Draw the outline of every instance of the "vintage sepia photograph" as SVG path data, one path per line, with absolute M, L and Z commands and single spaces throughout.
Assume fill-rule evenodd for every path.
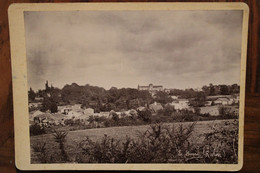
M 242 3 L 78 3 L 74 4 L 60 3 L 46 4 L 15 4 L 9 7 L 9 16 L 12 68 L 16 167 L 21 170 L 202 170 L 233 171 L 241 169 L 243 162 L 244 116 L 247 36 L 249 7 Z
M 240 80 L 242 26 L 243 10 L 189 11 L 179 11 L 25 11 L 24 15 L 28 85 L 28 97 L 30 140 L 30 159 L 32 164 L 60 163 L 166 163 L 191 164 L 195 163 L 212 164 L 238 164 L 238 144 Z

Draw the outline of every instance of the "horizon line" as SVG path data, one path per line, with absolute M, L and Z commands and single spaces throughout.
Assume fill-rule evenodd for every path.
M 51 82 L 49 87 L 51 87 L 52 86 L 54 88 L 61 89 L 65 87 L 66 85 L 70 85 L 75 84 L 79 86 L 84 86 L 88 85 L 90 86 L 102 88 L 106 90 L 109 90 L 114 87 L 114 88 L 121 89 L 125 89 L 123 88 L 128 89 L 126 88 L 134 89 L 138 89 L 138 86 L 149 86 L 151 84 L 155 86 L 158 86 L 156 85 L 155 85 L 151 83 L 150 83 L 146 85 L 142 85 L 138 84 L 137 87 L 133 88 L 134 87 L 120 87 L 112 86 L 108 89 L 105 89 L 105 88 L 101 86 L 93 85 L 87 83 L 82 85 L 75 83 L 77 82 L 72 82 L 71 84 L 67 84 L 63 85 L 64 86 L 60 88 L 58 87 L 53 86 L 53 84 Z M 202 89 L 203 86 L 209 86 L 211 84 L 214 86 L 225 85 L 229 86 L 233 85 L 237 84 L 235 85 L 241 86 L 237 83 L 229 84 L 216 84 L 211 83 L 198 87 L 193 87 L 181 88 L 183 89 L 179 88 L 167 87 L 167 88 L 162 85 L 159 85 L 163 87 L 163 89 L 168 89 L 172 90 L 175 89 L 179 90 L 194 89 Z M 34 91 L 45 90 L 45 88 L 44 88 L 39 88 Z M 31 85 L 30 87 L 29 85 L 28 91 L 29 91 L 31 87 L 32 89 L 33 90 L 34 90 Z M 48 80 L 46 80 L 45 84 L 43 85 L 45 85 Z

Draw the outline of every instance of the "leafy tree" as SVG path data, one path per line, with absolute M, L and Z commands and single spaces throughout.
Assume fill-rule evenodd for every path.
M 150 110 L 146 108 L 147 109 L 145 109 L 141 111 L 138 110 L 137 113 L 138 111 L 138 117 L 145 122 L 150 122 L 151 120 L 151 116 L 152 114 Z
M 230 116 L 231 112 L 231 108 L 223 106 L 220 106 L 218 109 L 220 115 L 221 115 L 227 118 Z
M 31 87 L 30 90 L 29 89 L 28 94 L 29 100 L 33 100 L 31 101 L 35 100 L 36 94 L 32 89 Z
M 58 111 L 58 108 L 56 103 L 50 98 L 45 98 L 42 104 L 41 111 L 46 112 L 44 111 L 50 110 L 52 114 L 53 113 L 54 113 Z
M 236 84 L 234 84 L 230 86 L 230 94 L 234 94 L 239 93 L 240 89 L 240 87 Z
M 215 86 L 214 88 L 213 84 L 209 84 L 209 90 L 210 88 L 209 95 L 213 96 L 211 95 L 216 95 L 215 92 Z
M 228 86 L 226 85 L 220 85 L 220 94 L 223 95 L 228 95 L 229 93 Z
M 205 105 L 206 101 L 206 96 L 204 92 L 197 92 L 195 98 L 190 100 L 189 103 L 190 106 L 197 107 L 201 107 Z
M 203 92 L 207 95 L 210 95 L 210 87 L 209 87 L 205 85 L 202 87 Z
M 163 104 L 169 103 L 173 101 L 173 100 L 167 93 L 160 91 L 156 93 L 156 97 L 155 101 L 156 101 Z
M 201 111 L 200 107 L 194 107 L 194 110 L 196 115 L 200 115 L 200 111 Z
M 44 128 L 37 124 L 33 124 L 35 125 L 31 125 L 30 128 L 30 136 L 39 135 L 47 133 L 46 132 Z
M 163 110 L 163 115 L 166 116 L 171 116 L 173 112 L 175 112 L 176 111 L 174 107 L 175 106 L 170 105 L 166 105 Z
M 138 98 L 130 100 L 128 105 L 128 109 L 135 109 L 139 107 L 140 106 L 142 106 L 141 102 L 142 102 L 144 100 L 140 99 L 137 99 Z M 139 101 L 141 100 L 142 100 L 142 101 Z
M 119 120 L 119 115 L 117 113 L 113 112 L 112 115 L 112 120 L 117 121 Z

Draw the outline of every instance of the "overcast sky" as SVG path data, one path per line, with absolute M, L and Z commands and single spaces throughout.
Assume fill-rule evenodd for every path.
M 61 88 L 66 84 L 77 83 L 81 85 L 90 84 L 108 89 L 114 86 L 119 88 L 124 87 L 136 88 L 138 84 L 145 85 L 152 83 L 156 85 L 162 85 L 166 88 L 191 88 L 201 87 L 210 83 L 217 84 L 228 84 L 239 83 L 240 69 L 242 23 L 242 11 L 107 11 L 103 12 L 87 11 L 74 11 L 72 12 L 25 12 L 26 48 L 28 67 L 28 85 L 35 90 L 43 88 L 46 80 L 54 86 Z

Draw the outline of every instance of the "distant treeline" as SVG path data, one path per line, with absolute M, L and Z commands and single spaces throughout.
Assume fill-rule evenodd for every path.
M 240 86 L 238 84 L 228 85 L 217 85 L 209 84 L 208 86 L 206 85 L 202 87 L 202 91 L 197 91 L 191 88 L 192 89 L 187 89 L 183 90 L 179 89 L 173 89 L 170 91 L 170 95 L 180 96 L 182 98 L 195 98 L 199 95 L 211 96 L 220 95 L 229 95 L 238 94 L 240 90 Z
M 49 104 L 54 103 L 59 105 L 76 104 L 81 104 L 83 108 L 89 108 L 87 107 L 93 108 L 96 112 L 113 110 L 117 111 L 125 109 L 126 110 L 143 106 L 150 104 L 154 100 L 148 91 L 140 91 L 136 89 L 128 88 L 116 89 L 118 88 L 113 87 L 109 90 L 106 90 L 103 88 L 88 85 L 82 86 L 78 85 L 74 83 L 70 85 L 65 85 L 62 89 L 54 88 L 50 88 L 46 90 L 40 90 L 36 93 L 31 89 L 29 92 L 29 100 L 35 100 L 36 97 L 40 97 L 44 98 L 43 102 L 43 106 L 49 107 Z
M 169 94 L 163 91 L 157 92 L 153 98 L 149 92 L 150 91 L 140 91 L 136 89 L 130 88 L 124 88 L 118 89 L 114 87 L 108 90 L 106 90 L 103 88 L 89 85 L 81 86 L 75 83 L 70 84 L 72 85 L 65 85 L 62 89 L 51 87 L 47 87 L 43 90 L 34 91 L 30 88 L 28 95 L 30 101 L 35 101 L 36 98 L 42 98 L 42 106 L 41 110 L 45 111 L 49 109 L 53 112 L 57 112 L 57 105 L 77 104 L 81 104 L 83 108 L 93 108 L 95 112 L 115 110 L 116 111 L 135 109 L 141 106 L 145 106 L 150 104 L 155 101 L 163 105 L 171 102 L 174 100 L 169 96 L 173 95 L 177 96 L 181 98 L 195 98 L 195 101 L 205 101 L 205 97 L 211 95 L 228 95 L 235 94 L 239 93 L 239 87 L 237 84 L 229 85 L 215 85 L 203 86 L 202 91 L 197 91 L 193 89 L 187 89 L 183 90 L 177 89 L 172 89 Z

